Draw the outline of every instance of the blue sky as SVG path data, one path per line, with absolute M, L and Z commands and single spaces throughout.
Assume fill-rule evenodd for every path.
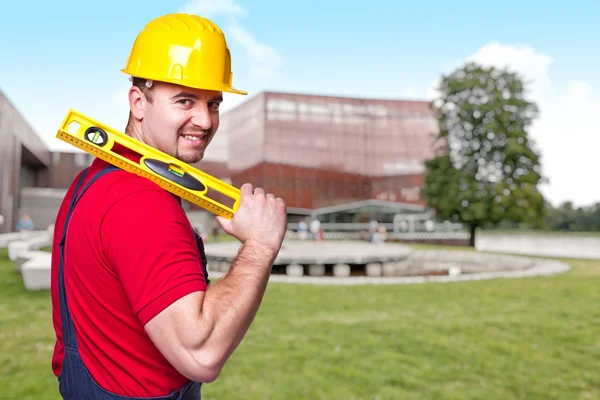
M 126 91 L 128 86 L 127 76 L 120 72 L 137 34 L 149 20 L 163 14 L 181 11 L 194 12 L 212 19 L 224 30 L 231 50 L 235 86 L 250 92 L 250 96 L 225 96 L 224 111 L 264 89 L 347 96 L 430 100 L 435 94 L 432 88 L 440 76 L 468 60 L 512 68 L 531 81 L 531 98 L 539 103 L 542 113 L 531 132 L 542 153 L 543 172 L 551 181 L 542 191 L 554 204 L 567 199 L 584 206 L 600 199 L 600 186 L 575 179 L 589 177 L 600 168 L 600 159 L 597 155 L 600 142 L 600 2 L 584 1 L 559 2 L 543 1 L 520 2 L 444 1 L 274 1 L 220 0 L 85 2 L 80 1 L 6 2 L 0 8 L 0 88 L 52 150 L 73 150 L 53 137 L 68 108 L 74 108 L 122 130 L 127 117 Z M 216 140 L 207 153 L 207 158 L 220 159 L 224 157 L 223 141 Z

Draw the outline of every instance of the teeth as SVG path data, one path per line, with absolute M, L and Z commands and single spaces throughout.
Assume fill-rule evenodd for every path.
M 202 139 L 199 137 L 188 135 L 184 135 L 183 134 L 184 138 L 195 141 Z

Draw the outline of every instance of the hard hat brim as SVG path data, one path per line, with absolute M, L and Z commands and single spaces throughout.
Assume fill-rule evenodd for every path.
M 160 82 L 175 84 L 180 86 L 187 87 L 204 90 L 209 90 L 216 91 L 225 92 L 242 95 L 247 95 L 248 92 L 234 88 L 234 87 L 223 84 L 224 85 L 206 85 L 205 81 L 202 83 L 198 82 L 196 85 L 193 81 L 188 80 L 184 80 L 165 78 L 159 78 L 147 76 L 133 75 L 125 69 L 120 69 L 121 72 L 134 77 Z

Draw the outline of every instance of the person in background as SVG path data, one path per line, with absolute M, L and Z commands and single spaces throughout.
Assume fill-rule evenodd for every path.
M 32 220 L 29 215 L 29 214 L 25 213 L 19 220 L 17 224 L 17 231 L 20 232 L 29 231 L 33 231 L 34 229 L 34 224 Z
M 315 217 L 310 223 L 310 230 L 312 237 L 313 240 L 318 240 L 319 234 L 321 228 L 321 224 L 319 219 Z
M 211 231 L 213 240 L 213 242 L 217 242 L 218 241 L 219 229 L 220 226 L 216 218 L 212 220 L 212 227 Z
M 297 231 L 298 229 L 298 238 L 301 240 L 306 240 L 308 236 L 308 227 L 307 220 L 308 219 L 304 218 L 298 222 Z
M 381 225 L 380 225 L 371 237 L 371 243 L 378 244 L 386 243 L 385 242 L 387 238 L 387 230 L 385 226 Z
M 371 219 L 369 223 L 369 229 L 367 235 L 367 241 L 369 241 L 369 242 L 373 241 L 373 236 L 377 233 L 378 227 L 378 221 L 374 219 Z
M 205 229 L 203 224 L 199 221 L 195 221 L 193 225 L 192 225 L 195 232 L 202 240 L 205 243 L 208 238 L 208 236 Z

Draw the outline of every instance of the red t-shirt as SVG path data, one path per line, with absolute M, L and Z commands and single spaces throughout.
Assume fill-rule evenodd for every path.
M 65 250 L 65 280 L 67 299 L 74 324 L 80 354 L 92 377 L 102 388 L 120 395 L 134 397 L 163 396 L 184 385 L 188 380 L 171 366 L 154 345 L 143 328 L 145 324 L 172 303 L 184 296 L 193 292 L 206 290 L 206 282 L 198 248 L 192 228 L 182 207 L 180 199 L 149 180 L 119 169 L 102 176 L 87 190 L 75 209 L 70 220 Z M 60 374 L 64 352 L 63 348 L 58 288 L 59 245 L 75 182 L 68 191 L 57 215 L 52 246 L 52 272 L 51 279 L 52 313 L 57 339 L 52 360 L 53 371 L 56 376 Z M 86 180 L 108 164 L 97 158 L 90 167 Z

